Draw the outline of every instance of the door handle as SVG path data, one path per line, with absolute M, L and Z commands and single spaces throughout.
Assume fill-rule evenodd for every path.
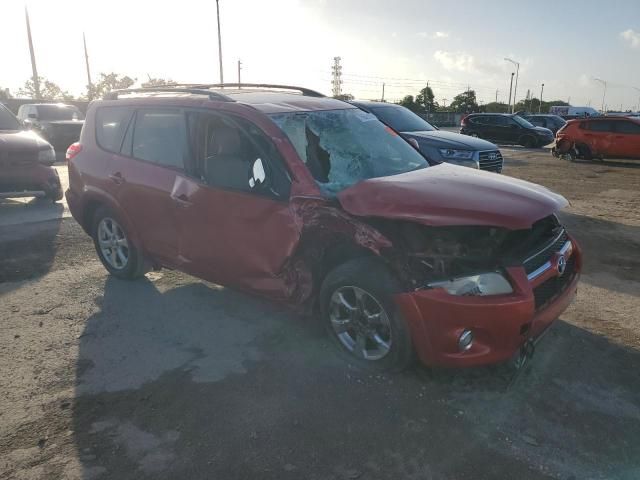
M 116 173 L 109 175 L 109 177 L 112 181 L 118 185 L 120 185 L 125 182 L 124 178 L 120 172 L 116 172 Z
M 192 202 L 189 201 L 189 197 L 185 194 L 184 193 L 177 196 L 172 196 L 173 200 L 175 201 L 177 205 L 183 208 L 186 208 L 192 205 Z

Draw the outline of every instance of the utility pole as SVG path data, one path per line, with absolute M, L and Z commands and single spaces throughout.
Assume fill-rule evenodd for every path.
M 511 108 L 511 101 L 512 95 L 513 81 L 515 73 L 516 72 L 512 72 L 511 75 L 510 87 L 509 94 L 509 99 L 507 113 Z
M 238 59 L 237 64 L 238 82 L 238 88 L 241 88 L 241 67 L 242 63 L 240 59 Z
M 342 93 L 341 89 L 342 81 L 341 77 L 342 73 L 342 66 L 340 65 L 341 57 L 334 57 L 334 63 L 332 67 L 332 92 L 334 97 L 339 97 Z
M 498 101 L 498 95 L 499 91 L 500 90 L 496 89 L 495 98 L 495 102 L 497 105 Z
M 640 112 L 640 98 L 639 96 L 638 101 L 637 109 L 636 111 Z M 631 87 L 635 90 L 640 94 L 640 88 L 636 87 Z
M 507 61 L 515 65 L 516 67 L 516 81 L 514 90 L 513 95 L 513 106 L 511 112 L 512 113 L 514 113 L 516 103 L 518 102 L 516 101 L 517 95 L 517 90 L 519 75 L 519 69 L 520 63 L 509 58 L 505 58 L 505 61 Z
M 607 86 L 607 82 L 604 80 L 597 78 L 593 78 L 593 80 L 598 82 L 602 84 L 603 86 L 602 108 L 602 112 L 604 115 L 605 111 L 605 99 Z
M 27 8 L 25 7 L 25 12 L 26 24 L 28 39 L 30 54 L 32 69 L 32 76 L 36 98 L 39 99 L 41 95 L 40 88 L 40 83 L 36 65 L 35 55 L 34 50 L 30 26 L 30 22 Z
M 87 84 L 88 91 L 87 96 L 89 101 L 93 101 L 93 89 L 90 72 L 88 52 L 86 42 L 85 34 L 83 31 L 83 39 L 85 59 L 88 85 Z
M 446 108 L 446 104 L 447 100 L 446 98 L 442 98 L 443 106 L 443 108 L 447 109 Z
M 544 87 L 544 83 L 542 83 L 541 86 L 540 100 L 539 105 L 539 109 L 538 113 L 541 113 L 542 100 L 543 96 Z
M 220 84 L 224 83 L 223 78 L 223 62 L 222 57 L 221 34 L 220 14 L 219 7 L 219 0 L 216 0 L 217 21 L 218 33 L 219 60 L 219 70 Z
M 382 93 L 381 102 L 384 102 L 385 88 L 385 84 L 383 81 L 382 88 Z
M 427 84 L 425 90 L 425 101 L 427 101 L 427 97 L 429 88 L 429 81 L 427 81 Z M 430 110 L 430 103 L 431 102 L 427 103 L 427 119 L 429 118 Z

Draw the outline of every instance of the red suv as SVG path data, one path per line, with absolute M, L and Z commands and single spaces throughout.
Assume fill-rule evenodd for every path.
M 557 132 L 556 141 L 557 145 L 556 152 L 561 153 L 575 151 L 578 156 L 587 159 L 594 157 L 605 158 L 640 158 L 640 120 L 628 117 L 610 117 L 605 116 L 571 120 Z
M 357 363 L 385 370 L 404 368 L 415 352 L 423 362 L 433 365 L 468 366 L 501 362 L 530 349 L 531 344 L 558 316 L 575 296 L 581 264 L 581 251 L 554 215 L 568 203 L 564 198 L 540 186 L 502 176 L 446 164 L 433 165 L 399 135 L 374 116 L 351 105 L 302 88 L 243 84 L 241 89 L 217 85 L 181 86 L 120 91 L 90 105 L 79 143 L 70 147 L 68 204 L 74 217 L 93 238 L 98 255 L 109 273 L 122 278 L 137 278 L 150 268 L 167 267 L 319 313 L 335 343 Z

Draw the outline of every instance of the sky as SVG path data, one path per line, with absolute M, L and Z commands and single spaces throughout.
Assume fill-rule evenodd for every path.
M 438 101 L 446 103 L 469 86 L 483 103 L 497 100 L 508 101 L 510 73 L 516 68 L 504 60 L 505 56 L 520 63 L 517 97 L 522 100 L 530 89 L 537 98 L 544 82 L 543 98 L 570 100 L 571 105 L 601 107 L 604 86 L 593 78 L 607 81 L 605 102 L 609 109 L 638 109 L 640 90 L 640 0 L 618 0 L 611 2 L 588 0 L 539 1 L 461 0 L 450 2 L 423 0 L 220 0 L 224 80 L 237 82 L 237 60 L 242 62 L 241 79 L 245 82 L 294 84 L 331 94 L 331 67 L 334 57 L 341 56 L 343 91 L 361 99 L 380 99 L 384 82 L 386 100 L 397 100 L 408 94 L 415 94 L 429 82 Z M 4 0 L 0 8 L 2 57 L 0 69 L 0 87 L 16 92 L 32 74 L 23 9 L 28 6 L 39 74 L 76 95 L 85 92 L 86 76 L 81 33 L 86 34 L 92 76 L 97 79 L 99 72 L 115 72 L 145 81 L 150 76 L 191 83 L 219 81 L 217 32 L 215 0 L 183 0 L 176 2 L 137 0 Z

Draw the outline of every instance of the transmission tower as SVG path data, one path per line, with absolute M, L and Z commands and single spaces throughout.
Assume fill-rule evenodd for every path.
M 334 57 L 334 62 L 332 68 L 332 92 L 334 97 L 339 97 L 342 93 L 341 89 L 342 83 L 341 74 L 342 76 L 342 66 L 340 65 L 341 57 Z

